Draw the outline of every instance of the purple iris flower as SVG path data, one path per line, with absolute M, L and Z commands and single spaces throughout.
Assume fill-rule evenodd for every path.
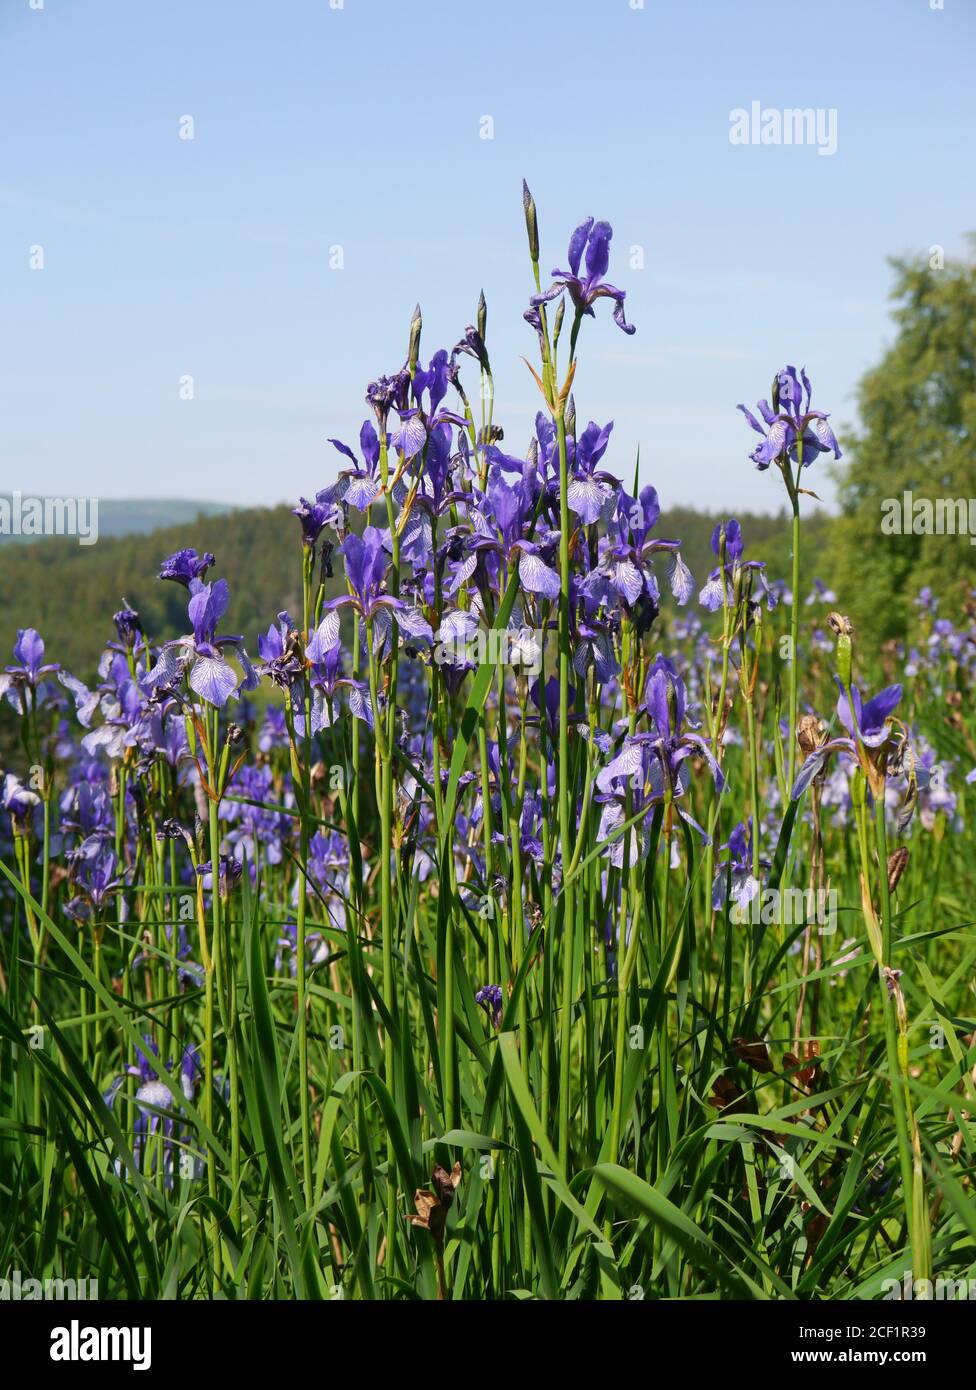
M 760 471 L 765 470 L 772 463 L 786 457 L 797 463 L 802 440 L 803 466 L 811 465 L 819 454 L 832 451 L 836 460 L 841 457 L 841 451 L 824 412 L 810 410 L 811 386 L 804 369 L 798 375 L 794 366 L 788 366 L 778 373 L 774 390 L 774 407 L 765 398 L 756 405 L 766 425 L 766 429 L 742 403 L 738 407 L 754 430 L 763 436 L 763 442 L 749 455 Z
M 28 788 L 12 773 L 6 773 L 2 783 L 2 804 L 9 814 L 16 830 L 26 829 L 36 807 L 40 805 L 40 797 L 33 791 Z
M 554 283 L 546 292 L 532 296 L 530 303 L 534 309 L 568 291 L 578 315 L 594 316 L 593 304 L 602 296 L 614 300 L 613 318 L 620 328 L 629 335 L 634 333 L 635 326 L 626 322 L 624 307 L 626 292 L 603 280 L 609 267 L 609 248 L 613 233 L 611 224 L 590 217 L 577 227 L 571 237 L 568 250 L 569 270 L 554 268 L 552 272 Z M 585 250 L 585 271 L 580 272 Z
M 416 568 L 422 568 L 428 564 L 433 549 L 433 529 L 432 522 L 458 503 L 470 501 L 470 494 L 451 488 L 451 425 L 442 422 L 432 429 L 428 438 L 419 485 L 413 494 L 403 529 L 400 555 Z
M 487 985 L 480 988 L 475 994 L 475 1002 L 483 1008 L 496 1029 L 500 1028 L 503 1015 L 503 993 L 500 985 Z
M 45 644 L 39 633 L 33 628 L 19 630 L 13 649 L 14 664 L 8 666 L 0 674 L 0 695 L 5 695 L 9 704 L 20 714 L 26 713 L 27 707 L 20 693 L 24 690 L 37 691 L 39 684 L 46 675 L 58 672 L 60 668 L 58 664 L 44 664 Z
M 184 548 L 173 553 L 162 562 L 159 573 L 159 579 L 176 581 L 188 588 L 193 580 L 202 580 L 208 569 L 215 564 L 215 556 L 207 551 L 201 557 L 194 548 Z
M 348 846 L 343 836 L 333 831 L 315 833 L 309 844 L 308 871 L 309 887 L 326 911 L 329 925 L 335 929 L 344 929 L 346 905 L 350 892 L 349 861 Z M 323 942 L 316 953 L 315 959 L 327 959 L 329 954 L 328 942 Z M 296 880 L 293 892 L 293 903 L 297 905 L 300 889 Z
M 353 592 L 329 601 L 326 606 L 327 612 L 309 644 L 308 655 L 313 662 L 322 660 L 327 652 L 339 644 L 338 608 L 351 605 L 364 620 L 373 624 L 376 640 L 382 643 L 389 633 L 394 613 L 401 633 L 415 640 L 433 641 L 433 632 L 419 608 L 411 608 L 402 600 L 386 593 L 383 589 L 388 562 L 384 541 L 384 533 L 377 528 L 368 525 L 360 537 L 350 533 L 341 548 L 347 580 Z
M 459 491 L 452 484 L 452 465 L 461 457 L 450 453 L 451 425 L 442 423 L 431 430 L 417 484 L 412 487 L 408 504 L 401 514 L 403 531 L 400 541 L 400 555 L 417 570 L 424 570 L 430 562 L 434 541 L 434 521 L 460 502 L 471 502 L 470 493 Z
M 165 1138 L 161 1161 L 164 1186 L 173 1187 L 177 1177 L 199 1179 L 204 1173 L 204 1162 L 191 1147 L 192 1135 L 174 1116 L 178 1106 L 170 1090 L 159 1077 L 163 1069 L 172 1076 L 178 1069 L 179 1089 L 188 1101 L 192 1100 L 203 1073 L 198 1050 L 194 1044 L 185 1047 L 178 1060 L 163 1065 L 157 1045 L 149 1036 L 144 1036 L 144 1049 L 136 1049 L 136 1064 L 127 1066 L 104 1095 L 105 1102 L 111 1109 L 127 1075 L 136 1077 L 140 1083 L 135 1096 L 137 1111 L 133 1149 L 133 1156 L 141 1171 L 148 1171 L 143 1161 L 151 1158 L 150 1138 L 160 1130 Z M 168 1112 L 161 1116 L 158 1111 Z
M 593 524 L 608 510 L 621 481 L 607 472 L 596 469 L 606 451 L 613 426 L 612 421 L 602 428 L 591 421 L 582 435 L 575 443 L 573 462 L 567 493 L 568 506 L 584 524 Z
M 175 701 L 168 701 L 161 710 L 150 713 L 147 730 L 141 742 L 144 749 L 157 755 L 159 760 L 176 770 L 180 763 L 190 757 L 185 721 Z
M 399 407 L 400 427 L 391 437 L 391 442 L 404 459 L 409 460 L 423 448 L 430 434 L 442 424 L 452 424 L 466 429 L 468 421 L 462 416 L 441 406 L 450 384 L 456 379 L 456 370 L 452 367 L 449 355 L 445 349 L 440 349 L 432 357 L 426 370 L 417 365 L 411 384 L 411 392 L 414 402 L 413 408 Z
M 482 370 L 490 373 L 490 363 L 485 343 L 479 331 L 475 326 L 468 324 L 461 339 L 455 346 L 451 355 L 452 363 L 459 354 L 465 354 L 477 360 Z
M 612 604 L 615 596 L 633 609 L 646 598 L 655 610 L 659 599 L 659 588 L 649 558 L 659 551 L 670 555 L 669 579 L 673 595 L 681 605 L 690 598 L 693 586 L 692 576 L 680 555 L 680 542 L 651 538 L 650 533 L 660 516 L 660 506 L 656 489 L 648 485 L 635 499 L 622 490 L 618 498 L 616 512 L 617 541 L 608 540 L 598 564 L 582 583 L 585 596 Z
M 756 561 L 742 562 L 744 544 L 739 523 L 734 518 L 725 523 L 724 564 L 711 572 L 699 595 L 699 601 L 709 612 L 714 612 L 726 602 L 732 605 L 736 576 L 750 571 L 756 575 L 770 611 L 776 606 L 776 597 L 767 583 L 765 572 L 766 563 Z M 722 523 L 714 528 L 710 544 L 717 558 L 722 558 Z
M 716 787 L 721 789 L 724 784 L 723 775 L 706 742 L 695 730 L 701 726 L 692 722 L 688 713 L 684 683 L 672 662 L 658 654 L 649 672 L 645 686 L 645 708 L 654 730 L 652 747 L 660 763 L 665 782 L 675 795 L 687 789 L 685 760 L 694 756 L 702 756 L 711 770 Z
M 385 430 L 390 410 L 395 410 L 399 418 L 399 428 L 389 434 L 389 444 L 401 457 L 403 465 L 421 453 L 431 433 L 443 423 L 452 423 L 466 429 L 468 423 L 464 417 L 442 407 L 441 403 L 450 385 L 457 381 L 457 370 L 446 350 L 442 349 L 435 353 L 426 370 L 418 364 L 411 379 L 406 369 L 391 377 L 383 377 L 369 385 L 366 399 L 373 407 L 381 432 Z
M 865 704 L 857 686 L 851 686 L 853 712 L 839 677 L 835 677 L 840 691 L 837 707 L 837 715 L 852 738 L 858 737 L 867 747 L 878 747 L 886 741 L 888 736 L 887 720 L 901 699 L 902 686 L 898 684 L 888 686 Z
M 121 758 L 129 747 L 152 745 L 151 720 L 160 713 L 160 706 L 150 709 L 140 682 L 145 679 L 145 668 L 141 663 L 137 668 L 137 679 L 133 680 L 129 665 L 118 646 L 110 644 L 106 649 L 99 664 L 100 683 L 95 691 L 91 691 L 79 680 L 65 672 L 59 674 L 60 681 L 73 695 L 79 722 L 91 731 L 82 738 L 82 746 L 91 757 L 101 750 L 111 759 Z M 91 730 L 91 723 L 97 708 L 103 713 L 104 723 Z
M 218 876 L 219 896 L 223 899 L 228 898 L 232 890 L 241 880 L 243 869 L 243 861 L 232 855 L 221 854 L 218 858 Z M 204 890 L 213 890 L 213 859 L 197 865 L 195 874 L 202 879 Z
M 275 776 L 271 767 L 266 763 L 256 767 L 241 766 L 231 782 L 228 790 L 247 801 L 222 801 L 219 814 L 229 827 L 226 838 L 238 860 L 246 856 L 249 863 L 277 865 L 283 861 L 285 842 L 289 840 L 294 826 L 292 818 L 282 812 L 266 809 L 276 799 Z M 294 803 L 293 794 L 289 791 L 284 794 L 283 803 L 288 808 Z M 252 802 L 263 802 L 264 806 L 253 805 Z
M 835 713 L 849 736 L 830 739 L 808 755 L 795 781 L 790 799 L 797 800 L 825 765 L 831 754 L 842 751 L 862 762 L 862 749 L 880 749 L 890 738 L 889 718 L 901 699 L 902 687 L 899 683 L 889 686 L 865 703 L 857 686 L 851 686 L 851 701 L 849 701 L 839 677 L 835 676 L 840 693 Z
M 534 791 L 528 790 L 524 799 L 520 827 L 520 844 L 523 854 L 541 866 L 544 861 L 545 852 L 541 834 L 544 815 L 541 797 Z
M 193 630 L 191 634 L 164 644 L 156 665 L 145 677 L 145 684 L 152 690 L 171 689 L 189 665 L 189 685 L 202 699 L 220 709 L 237 689 L 254 689 L 259 679 L 243 646 L 243 638 L 239 636 L 218 635 L 216 629 L 229 604 L 229 592 L 226 580 L 222 579 L 211 585 L 194 578 L 189 585 L 190 595 L 188 614 Z M 231 648 L 239 659 L 244 674 L 242 681 L 223 655 L 226 648 Z
M 102 765 L 95 763 L 82 764 L 82 776 L 64 791 L 60 800 L 60 824 L 62 832 L 75 834 L 84 839 L 96 832 L 114 832 L 114 809 L 106 783 L 88 780 L 87 771 L 92 768 L 100 774 L 103 770 Z
M 726 845 L 722 847 L 727 851 L 727 862 L 720 866 L 713 881 L 712 899 L 713 907 L 720 910 L 726 902 L 727 874 L 731 876 L 730 898 L 741 914 L 760 890 L 760 883 L 752 874 L 752 820 L 738 823 L 733 830 Z M 765 861 L 761 861 L 765 867 L 769 867 Z
M 78 718 L 83 727 L 90 728 L 91 720 L 98 707 L 101 698 L 98 691 L 91 691 L 83 682 L 66 671 L 60 671 L 59 676 L 60 682 L 71 694 L 74 699 Z
M 707 762 L 718 790 L 724 785 L 723 775 L 704 739 L 692 730 L 699 728 L 688 716 L 684 684 L 671 661 L 658 654 L 646 681 L 644 707 L 653 731 L 625 737 L 621 751 L 597 776 L 598 801 L 604 804 L 598 839 L 607 839 L 625 819 L 625 799 L 629 785 L 634 811 L 653 805 L 669 793 L 679 814 L 706 844 L 708 839 L 706 832 L 681 805 L 679 800 L 690 787 L 689 759 L 700 757 Z M 639 840 L 634 834 L 631 863 L 647 851 L 646 826 Z M 620 867 L 623 857 L 623 843 L 620 839 L 611 846 L 610 861 Z
M 361 465 L 352 450 L 344 442 L 332 437 L 328 442 L 351 461 L 352 467 L 340 471 L 337 482 L 317 495 L 318 502 L 344 502 L 360 511 L 366 512 L 377 495 L 380 488 L 376 476 L 380 455 L 380 440 L 372 423 L 368 420 L 363 422 L 360 433 L 360 446 L 364 461 Z
M 303 545 L 307 548 L 314 547 L 323 529 L 328 525 L 334 525 L 341 515 L 341 510 L 336 506 L 331 488 L 318 493 L 314 502 L 310 502 L 304 497 L 300 497 L 299 506 L 292 509 L 292 513 L 300 520 Z
M 266 634 L 259 635 L 257 644 L 259 656 L 264 664 L 263 671 L 274 684 L 284 689 L 290 688 L 302 673 L 304 666 L 293 640 L 297 634 L 295 623 L 288 611 L 281 611 L 277 616 L 277 621 L 268 627 Z
M 599 616 L 600 603 L 580 591 L 579 582 L 573 579 L 574 598 L 577 590 L 582 601 L 582 614 L 578 610 L 578 605 L 574 603 L 571 610 L 574 643 L 573 652 L 573 666 L 578 675 L 582 677 L 592 664 L 597 681 L 602 685 L 610 681 L 621 671 L 614 652 L 614 634 L 618 625 Z
M 342 652 L 336 627 L 334 644 L 330 645 L 331 639 L 329 617 L 334 615 L 328 615 L 309 642 L 307 654 L 312 664 L 311 686 L 312 690 L 311 726 L 313 734 L 331 726 L 340 695 L 345 694 L 350 712 L 373 729 L 374 717 L 368 684 L 344 676 L 342 664 Z M 295 726 L 300 735 L 304 735 L 304 701 L 296 690 L 292 699 Z
M 282 934 L 277 940 L 277 947 L 274 959 L 275 972 L 280 974 L 287 957 L 289 973 L 294 978 L 297 974 L 297 925 L 291 921 L 284 925 Z M 306 934 L 305 940 L 307 965 L 312 966 L 328 962 L 330 953 L 328 944 L 320 932 L 311 932 Z
M 80 896 L 65 906 L 66 912 L 77 921 L 87 920 L 91 911 L 102 912 L 108 896 L 122 881 L 118 874 L 119 863 L 111 839 L 111 830 L 100 830 L 88 836 L 78 848 L 69 853 L 68 860 L 72 885 Z
M 394 607 L 398 601 L 383 591 L 388 562 L 382 531 L 375 527 L 367 526 L 361 538 L 351 533 L 341 547 L 346 578 L 353 592 L 329 603 L 330 610 L 350 603 L 364 619 L 371 619 L 379 606 Z
M 521 584 L 524 590 L 551 600 L 560 596 L 560 575 L 546 562 L 559 540 L 559 532 L 548 531 L 541 541 L 531 541 L 521 538 L 532 513 L 533 504 L 523 481 L 508 486 L 497 471 L 489 479 L 487 498 L 501 538 L 488 526 L 471 540 L 469 549 L 474 553 L 493 552 L 511 564 L 517 562 Z M 484 518 L 475 508 L 471 517 L 477 523 Z

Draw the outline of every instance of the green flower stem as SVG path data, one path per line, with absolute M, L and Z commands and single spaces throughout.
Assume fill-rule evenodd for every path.
M 798 440 L 798 459 L 796 481 L 791 480 L 788 460 L 784 468 L 792 509 L 792 599 L 790 621 L 789 738 L 788 754 L 787 795 L 792 791 L 796 773 L 798 706 L 799 683 L 798 678 L 798 647 L 800 592 L 800 528 L 799 481 L 802 471 L 802 438 Z
M 563 968 L 561 994 L 559 1088 L 558 1152 L 561 1166 L 566 1171 L 569 1149 L 573 1009 L 572 1005 L 575 932 L 575 882 L 567 872 L 575 850 L 572 839 L 569 741 L 568 737 L 570 665 L 570 570 L 567 443 L 564 409 L 560 408 L 556 416 L 560 485 L 560 531 L 559 554 L 561 588 L 559 609 L 559 719 L 557 772 L 558 789 L 559 835 L 563 873 L 562 958 Z
M 920 1148 L 908 1079 L 908 1051 L 907 1019 L 899 1017 L 895 990 L 900 997 L 900 986 L 893 989 L 883 987 L 886 1046 L 896 1127 L 907 1229 L 911 1232 L 913 1277 L 916 1282 L 931 1278 L 931 1239 Z M 875 833 L 880 891 L 883 962 L 890 968 L 893 928 L 887 866 L 888 858 L 884 794 L 875 797 Z M 882 985 L 887 985 L 882 971 Z

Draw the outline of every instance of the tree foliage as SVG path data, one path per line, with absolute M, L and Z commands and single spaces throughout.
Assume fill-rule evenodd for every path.
M 895 259 L 894 315 L 898 336 L 876 367 L 863 377 L 858 394 L 862 433 L 847 441 L 847 457 L 838 470 L 841 513 L 835 532 L 833 579 L 854 621 L 880 639 L 904 636 L 910 624 L 913 599 L 926 584 L 940 595 L 948 612 L 976 580 L 976 550 L 967 535 L 915 533 L 902 504 L 902 534 L 885 534 L 885 499 L 903 502 L 907 490 L 916 502 L 966 500 L 975 495 L 976 433 L 976 260 L 933 263 Z M 917 512 L 915 526 L 925 528 L 926 521 Z

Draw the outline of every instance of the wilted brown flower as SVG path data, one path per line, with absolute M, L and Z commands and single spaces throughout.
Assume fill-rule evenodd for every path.
M 431 1182 L 434 1190 L 417 1189 L 414 1199 L 416 1214 L 408 1217 L 412 1225 L 428 1230 L 434 1242 L 437 1275 L 438 1301 L 444 1301 L 447 1297 L 443 1252 L 447 1214 L 461 1180 L 461 1163 L 457 1162 L 450 1173 L 438 1163 L 434 1166 Z
M 461 1181 L 461 1165 L 458 1161 L 450 1173 L 439 1164 L 434 1167 L 431 1180 L 434 1191 L 417 1189 L 414 1200 L 417 1214 L 409 1217 L 410 1223 L 429 1231 L 439 1249 L 443 1247 L 443 1239 L 448 1211 L 453 1201 L 455 1192 Z
M 733 1038 L 732 1043 L 732 1049 L 737 1058 L 745 1062 L 754 1070 L 761 1073 L 768 1073 L 774 1070 L 772 1061 L 769 1056 L 767 1045 L 761 1040 L 750 1041 L 742 1038 Z
M 816 715 L 807 714 L 798 719 L 796 735 L 797 741 L 805 761 L 823 742 L 825 727 L 823 723 Z
M 723 1074 L 716 1078 L 713 1087 L 712 1102 L 717 1109 L 725 1111 L 731 1115 L 747 1108 L 744 1099 L 744 1093 L 737 1083 Z
M 797 1081 L 804 1086 L 809 1085 L 815 1077 L 819 1066 L 820 1046 L 819 1042 L 809 1041 L 801 1045 L 800 1051 L 802 1055 L 799 1057 L 792 1052 L 784 1054 L 783 1061 L 784 1070 L 794 1074 Z

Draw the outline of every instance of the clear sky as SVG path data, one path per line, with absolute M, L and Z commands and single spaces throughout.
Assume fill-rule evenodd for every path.
M 191 497 L 249 503 L 291 500 L 332 480 L 338 461 L 327 436 L 356 440 L 367 380 L 401 365 L 414 302 L 424 308 L 424 355 L 457 341 L 485 288 L 499 420 L 514 453 L 527 442 L 539 398 L 520 357 L 536 345 L 521 317 L 531 286 L 520 200 L 524 174 L 540 207 L 543 270 L 564 264 L 569 231 L 590 213 L 615 226 L 610 278 L 627 290 L 632 339 L 614 327 L 605 301 L 584 328 L 576 393 L 580 417 L 617 422 L 606 465 L 629 479 L 639 442 L 643 481 L 656 483 L 664 504 L 778 510 L 783 489 L 746 459 L 754 440 L 734 406 L 763 396 L 778 365 L 806 363 L 818 404 L 841 427 L 855 418 L 854 386 L 891 337 L 887 256 L 942 247 L 958 254 L 973 227 L 975 0 L 807 0 L 546 0 L 343 0 L 211 0 L 42 0 L 0 0 L 0 488 L 64 495 Z M 822 156 L 815 145 L 733 145 L 729 113 L 756 102 L 764 109 L 807 107 L 836 112 L 836 153 Z M 644 248 L 644 270 L 628 266 L 633 245 Z M 41 246 L 44 270 L 30 270 L 31 248 Z M 180 379 L 190 375 L 194 399 L 180 400 Z M 182 117 L 193 117 L 193 140 L 180 139 Z M 337 245 L 345 267 L 329 268 Z

